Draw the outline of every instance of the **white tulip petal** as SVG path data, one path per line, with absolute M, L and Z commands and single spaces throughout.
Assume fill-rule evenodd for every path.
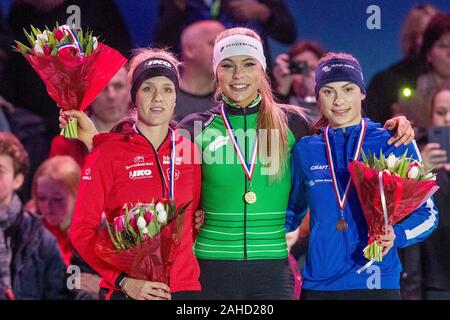
M 387 165 L 389 169 L 393 169 L 395 166 L 397 162 L 397 157 L 396 159 L 395 155 L 391 154 L 391 156 L 390 154 L 386 161 L 387 163 Z
M 145 219 L 141 216 L 137 219 L 137 227 L 138 225 L 139 229 L 143 229 L 146 228 L 146 223 Z
M 412 166 L 408 172 L 408 178 L 412 179 L 416 179 L 417 178 L 419 173 L 419 169 L 415 166 L 413 166 L 413 168 Z
M 166 223 L 167 219 L 167 212 L 164 210 L 160 211 L 159 210 L 157 217 L 158 222 L 162 223 Z
M 163 204 L 159 202 L 160 203 L 157 203 L 155 210 L 156 208 L 156 211 L 160 212 L 165 210 L 164 206 Z

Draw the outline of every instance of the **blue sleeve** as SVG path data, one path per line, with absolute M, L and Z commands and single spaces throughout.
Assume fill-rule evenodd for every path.
M 300 154 L 299 143 L 294 148 L 292 153 L 291 160 L 291 189 L 286 217 L 285 228 L 287 232 L 291 232 L 298 228 L 306 214 L 308 208 L 308 204 L 306 192 L 303 182 L 302 174 L 301 169 Z
M 396 237 L 394 244 L 394 247 L 403 248 L 425 240 L 433 231 L 438 226 L 438 211 L 435 205 L 432 197 L 430 197 L 424 204 L 417 209 L 409 216 L 401 222 L 393 226 Z M 408 151 L 408 156 L 412 156 L 416 160 L 421 161 L 421 157 L 415 141 L 413 143 L 405 147 Z

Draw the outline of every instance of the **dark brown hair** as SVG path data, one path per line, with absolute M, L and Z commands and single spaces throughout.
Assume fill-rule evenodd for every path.
M 428 25 L 424 33 L 423 37 L 423 41 L 421 49 L 422 60 L 426 61 L 426 57 L 428 53 L 434 45 L 436 41 L 438 41 L 443 34 L 450 32 L 450 13 L 439 13 L 434 16 Z

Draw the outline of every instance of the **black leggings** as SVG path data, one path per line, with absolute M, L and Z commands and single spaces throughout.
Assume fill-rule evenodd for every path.
M 400 290 L 392 289 L 375 289 L 371 290 L 367 289 L 357 290 L 330 291 L 324 291 L 310 290 L 302 289 L 301 293 L 300 300 L 401 300 Z
M 204 300 L 294 300 L 294 279 L 288 259 L 264 260 L 248 260 L 244 261 L 218 260 L 198 259 L 200 270 L 200 280 L 202 287 L 202 295 Z

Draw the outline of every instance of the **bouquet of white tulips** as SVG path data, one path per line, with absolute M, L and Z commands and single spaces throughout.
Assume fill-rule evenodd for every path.
M 368 227 L 368 244 L 364 250 L 364 256 L 372 262 L 382 262 L 382 248 L 376 243 L 376 238 L 386 233 L 389 226 L 399 222 L 419 207 L 438 190 L 435 180 L 435 175 L 420 162 L 415 160 L 405 152 L 400 158 L 391 153 L 387 158 L 381 151 L 379 158 L 375 154 L 368 156 L 362 154 L 363 162 L 357 161 L 352 161 L 349 166 L 350 174 L 358 195 Z

